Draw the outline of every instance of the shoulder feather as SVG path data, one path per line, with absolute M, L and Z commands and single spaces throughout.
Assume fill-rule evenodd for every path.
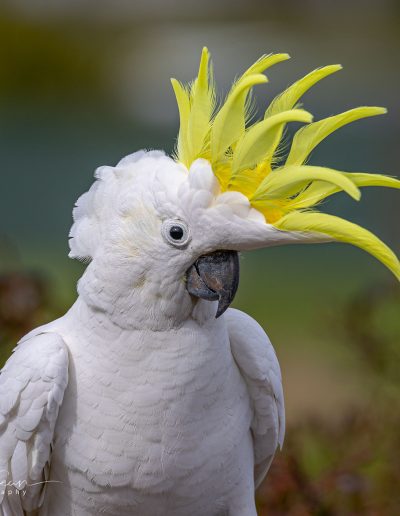
M 44 469 L 49 462 L 55 424 L 68 380 L 68 354 L 67 349 L 61 337 L 54 333 L 43 333 L 22 341 L 16 348 L 0 373 L 0 486 L 10 486 L 10 489 L 0 490 L 0 514 L 3 512 L 12 516 L 37 509 L 42 492 L 45 486 Z

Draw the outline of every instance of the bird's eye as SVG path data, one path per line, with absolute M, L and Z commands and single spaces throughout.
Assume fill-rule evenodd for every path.
M 174 219 L 163 221 L 162 230 L 162 234 L 165 240 L 170 244 L 176 247 L 181 248 L 186 246 L 190 240 L 190 234 L 188 226 L 184 222 L 180 220 Z
M 182 227 L 180 226 L 175 225 L 170 228 L 169 233 L 170 237 L 174 240 L 178 241 L 182 240 L 182 239 L 184 235 L 184 231 Z

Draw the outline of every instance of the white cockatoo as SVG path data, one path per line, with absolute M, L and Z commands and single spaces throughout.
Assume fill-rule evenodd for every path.
M 172 80 L 180 114 L 180 130 L 175 154 L 172 158 L 160 151 L 139 151 L 121 160 L 115 167 L 99 167 L 93 187 L 77 201 L 70 241 L 70 256 L 89 262 L 78 286 L 78 300 L 62 318 L 29 332 L 20 342 L 0 374 L 0 515 L 81 516 L 103 514 L 121 516 L 256 516 L 254 492 L 268 470 L 277 447 L 282 445 L 286 428 L 280 368 L 272 346 L 262 328 L 250 316 L 229 307 L 238 285 L 238 252 L 288 243 L 339 241 L 350 242 L 372 253 L 400 279 L 400 262 L 388 247 L 366 230 L 340 218 L 317 212 L 314 206 L 328 196 L 341 190 L 358 200 L 360 186 L 375 185 L 400 188 L 399 180 L 377 174 L 349 173 L 303 164 L 314 147 L 332 131 L 354 120 L 383 113 L 381 108 L 361 107 L 312 123 L 312 115 L 296 106 L 302 94 L 321 79 L 340 69 L 338 65 L 317 69 L 293 84 L 270 104 L 262 121 L 250 122 L 249 92 L 254 85 L 268 81 L 262 71 L 288 57 L 287 53 L 263 56 L 236 81 L 223 104 L 217 107 L 208 51 L 204 48 L 197 79 L 188 87 Z M 292 121 L 307 124 L 295 134 L 285 163 L 279 145 L 286 124 Z

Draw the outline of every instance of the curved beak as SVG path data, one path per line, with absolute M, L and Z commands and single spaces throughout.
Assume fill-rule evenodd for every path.
M 223 314 L 230 305 L 233 300 L 237 290 L 239 282 L 239 259 L 237 251 L 217 251 L 206 255 L 200 256 L 192 266 L 188 270 L 186 274 L 187 282 L 187 289 L 190 294 L 196 297 L 212 301 L 218 300 L 218 308 L 216 314 L 216 318 Z

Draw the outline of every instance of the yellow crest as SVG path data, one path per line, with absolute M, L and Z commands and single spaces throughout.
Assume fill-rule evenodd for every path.
M 400 188 L 400 181 L 392 177 L 377 174 L 344 172 L 325 167 L 304 165 L 310 154 L 319 143 L 334 131 L 355 120 L 386 113 L 386 109 L 378 107 L 360 107 L 314 122 L 311 113 L 298 108 L 298 102 L 303 94 L 320 80 L 341 69 L 340 65 L 326 66 L 313 71 L 290 86 L 270 103 L 262 120 L 252 122 L 251 88 L 269 81 L 262 72 L 273 65 L 290 58 L 288 54 L 276 54 L 264 55 L 249 68 L 244 73 L 233 85 L 222 105 L 217 106 L 215 89 L 209 53 L 205 47 L 202 52 L 198 76 L 190 85 L 183 85 L 173 78 L 172 83 L 179 109 L 180 126 L 175 155 L 175 159 L 189 168 L 194 159 L 203 158 L 209 161 L 223 191 L 237 191 L 243 193 L 252 205 L 264 215 L 266 222 L 284 231 L 323 233 L 336 240 L 354 244 L 370 253 L 382 262 L 400 279 L 400 263 L 394 253 L 381 241 L 367 230 L 341 218 L 318 212 L 314 207 L 330 195 L 342 190 L 358 201 L 361 197 L 359 186 L 381 186 Z M 281 142 L 285 127 L 288 122 L 300 122 L 307 124 L 296 132 L 284 164 L 282 159 Z

